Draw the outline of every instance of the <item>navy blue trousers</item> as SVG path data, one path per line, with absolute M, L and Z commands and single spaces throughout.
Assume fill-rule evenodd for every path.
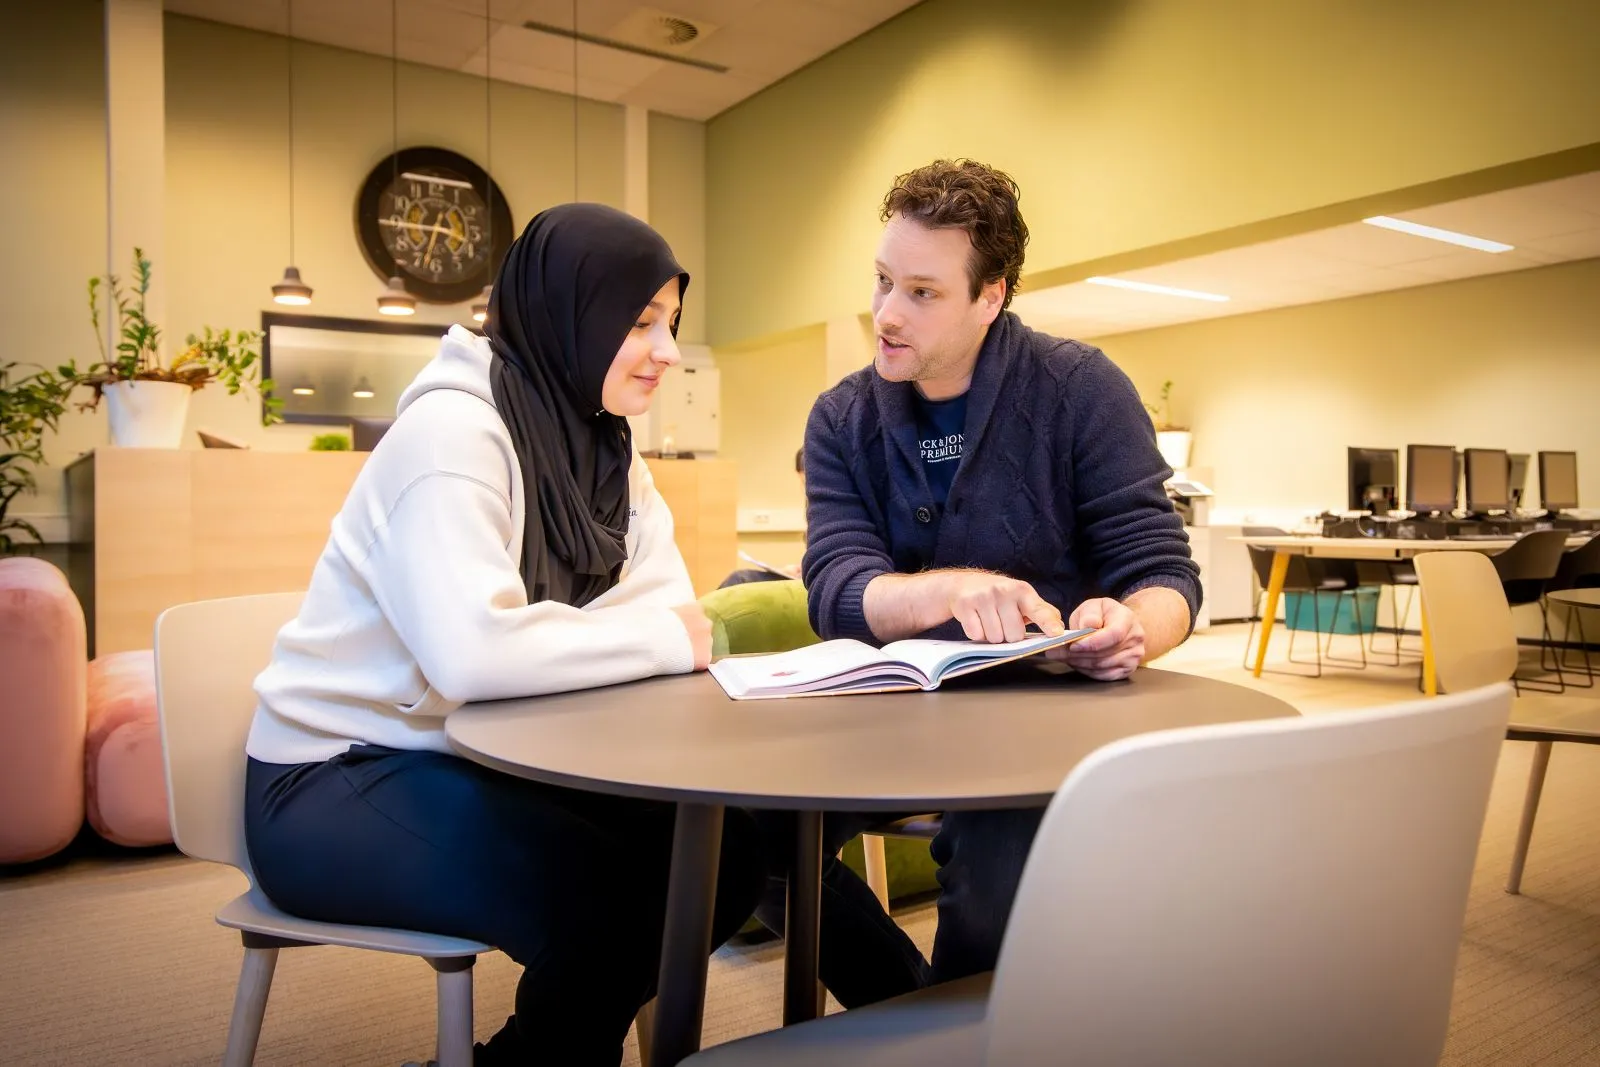
M 308 919 L 398 927 L 480 940 L 498 948 L 524 967 L 516 992 L 515 1013 L 488 1043 L 478 1046 L 475 1063 L 616 1067 L 631 1019 L 656 990 L 674 819 L 673 805 L 582 792 L 521 780 L 451 755 L 358 745 L 326 762 L 294 766 L 249 761 L 245 817 L 248 849 L 260 887 L 279 907 Z M 751 914 L 765 881 L 761 844 L 751 817 L 731 808 L 725 818 L 713 937 L 718 945 L 737 931 Z
M 889 918 L 866 883 L 836 857 L 837 851 L 855 835 L 895 817 L 880 814 L 830 812 L 824 817 L 819 977 L 845 1008 L 859 1007 L 921 988 L 991 970 L 995 967 L 1025 862 L 1043 815 L 1043 809 L 947 812 L 929 850 L 939 867 L 938 925 L 931 967 L 907 935 Z M 792 813 L 755 812 L 768 848 L 769 881 L 755 915 L 772 933 L 783 934 L 785 915 L 785 876 L 792 855 L 795 829 Z

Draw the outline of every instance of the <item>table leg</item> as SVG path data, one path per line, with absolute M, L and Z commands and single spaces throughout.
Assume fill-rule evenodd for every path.
M 795 853 L 791 862 L 787 885 L 783 1025 L 788 1025 L 816 1018 L 821 1014 L 821 994 L 818 985 L 823 816 L 821 812 L 798 812 L 797 817 Z
M 1438 685 L 1435 656 L 1432 642 L 1425 596 L 1424 598 L 1420 613 L 1423 654 L 1422 670 L 1425 695 L 1430 697 L 1438 695 Z
M 1260 631 L 1259 643 L 1252 676 L 1259 678 L 1262 674 L 1270 636 L 1272 630 L 1279 601 L 1288 570 L 1290 555 L 1282 550 L 1276 550 L 1271 569 Z
M 681 803 L 677 806 L 667 900 L 667 907 L 656 1003 L 652 1067 L 672 1067 L 699 1049 L 703 1016 L 724 811 L 723 806 Z

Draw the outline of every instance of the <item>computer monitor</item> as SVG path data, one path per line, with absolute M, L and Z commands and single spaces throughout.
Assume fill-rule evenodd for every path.
M 1465 452 L 1466 508 L 1478 516 L 1497 511 L 1507 511 L 1511 507 L 1509 496 L 1509 464 L 1508 453 L 1502 449 L 1467 448 Z
M 1524 500 L 1529 461 L 1529 454 L 1512 453 L 1508 455 L 1509 470 L 1508 485 L 1508 492 L 1511 510 L 1514 511 L 1521 508 Z
M 1457 469 L 1457 455 L 1453 446 L 1427 445 L 1408 445 L 1406 475 L 1405 496 L 1407 509 L 1420 515 L 1451 512 L 1456 507 Z
M 1354 511 L 1369 511 L 1374 515 L 1381 516 L 1398 507 L 1399 471 L 1399 449 L 1348 447 L 1347 452 L 1348 488 L 1347 508 Z
M 1547 512 L 1556 512 L 1565 508 L 1575 508 L 1579 507 L 1578 494 L 1577 461 L 1575 452 L 1554 452 L 1540 451 L 1538 456 L 1541 502 Z
M 395 421 L 393 417 L 353 417 L 351 421 L 352 439 L 352 450 L 368 452 L 375 450 L 380 440 Z

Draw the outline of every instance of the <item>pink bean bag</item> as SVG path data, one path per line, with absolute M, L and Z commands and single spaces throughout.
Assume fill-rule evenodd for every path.
M 111 843 L 136 847 L 172 842 L 156 699 L 153 651 L 146 650 L 110 653 L 89 663 L 87 690 L 87 734 L 84 753 L 86 814 L 94 830 Z
M 85 728 L 86 629 L 82 610 L 61 571 L 44 561 L 28 557 L 0 558 L 0 863 L 19 863 L 45 858 L 72 842 L 84 821 L 83 750 Z

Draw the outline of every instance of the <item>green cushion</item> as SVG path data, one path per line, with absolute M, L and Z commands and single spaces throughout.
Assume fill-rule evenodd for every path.
M 938 890 L 935 874 L 937 867 L 930 855 L 928 839 L 890 837 L 885 839 L 885 859 L 890 900 Z M 862 841 L 859 837 L 847 844 L 841 853 L 844 863 L 865 879 L 865 870 Z
M 717 590 L 699 600 L 713 625 L 713 656 L 782 652 L 820 642 L 820 638 L 810 628 L 805 590 L 799 580 L 750 582 Z M 894 899 L 937 889 L 934 865 L 925 840 L 888 838 L 885 851 L 890 897 Z M 845 862 L 864 877 L 863 847 L 858 837 L 844 848 Z M 893 753 L 885 752 L 884 759 L 895 758 Z
M 700 601 L 713 625 L 713 656 L 779 652 L 814 644 L 820 641 L 809 625 L 805 590 L 799 581 L 780 580 L 746 583 L 717 590 L 705 595 Z

